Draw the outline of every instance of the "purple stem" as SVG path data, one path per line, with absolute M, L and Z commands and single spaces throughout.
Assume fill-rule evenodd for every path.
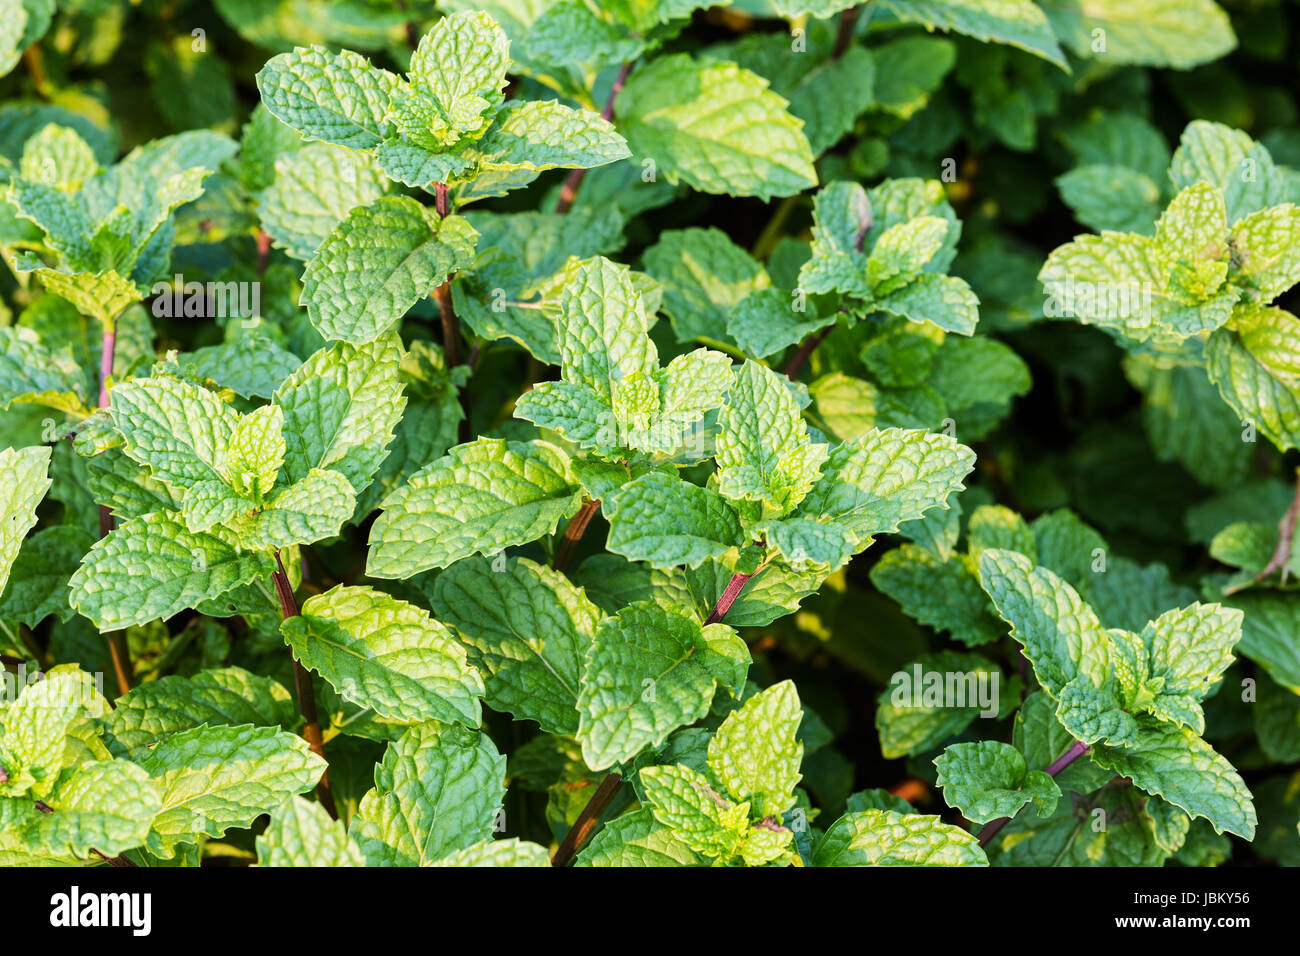
M 586 169 L 580 168 L 573 170 L 565 179 L 555 210 L 556 214 L 566 214 L 571 207 L 586 174 Z M 627 81 L 633 64 L 629 61 L 622 65 L 600 116 L 611 123 L 613 119 L 615 100 Z
M 754 575 L 737 572 L 731 578 L 705 622 L 705 626 L 720 622 L 739 596 L 748 581 Z

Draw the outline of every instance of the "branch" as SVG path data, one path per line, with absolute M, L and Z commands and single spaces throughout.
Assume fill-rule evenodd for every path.
M 1067 751 L 1050 764 L 1046 771 L 1049 776 L 1054 778 L 1078 758 L 1089 751 L 1089 745 L 1075 740 Z M 989 844 L 997 833 L 1011 821 L 1012 817 L 1003 817 L 994 820 L 987 824 L 979 834 L 979 845 L 984 848 Z
M 570 210 L 583 181 L 587 170 L 582 168 L 572 170 L 565 179 L 555 210 L 556 214 L 565 214 Z M 609 122 L 613 121 L 615 99 L 624 86 L 634 63 L 630 61 L 621 66 L 600 116 Z
M 863 6 L 860 4 L 843 11 L 838 20 L 838 29 L 835 43 L 832 54 L 832 60 L 839 60 L 852 44 L 856 31 L 858 19 Z
M 599 509 L 600 500 L 587 498 L 579 510 L 569 522 L 556 552 L 552 565 L 555 570 L 562 572 L 566 570 L 576 552 L 578 545 L 592 518 Z
M 794 379 L 800 371 L 818 345 L 830 334 L 836 324 L 832 324 L 806 338 L 784 369 L 784 374 L 789 378 Z
M 299 711 L 304 719 L 303 735 L 309 745 L 309 749 L 325 760 L 324 745 L 310 674 L 297 659 L 292 657 L 294 689 Z M 273 581 L 281 606 L 282 617 L 286 619 L 299 615 L 299 609 L 277 548 L 274 553 L 277 568 L 273 573 Z M 338 815 L 333 797 L 327 768 L 322 774 L 316 790 L 318 801 L 334 820 Z
M 129 646 L 124 632 L 119 630 L 108 634 L 109 652 L 120 695 L 130 691 L 134 682 L 134 674 L 129 652 Z M 98 407 L 106 410 L 110 405 L 109 391 L 109 380 L 113 374 L 116 340 L 115 322 L 110 321 L 103 324 L 100 362 Z M 115 522 L 110 507 L 101 504 L 98 508 L 100 537 L 104 538 L 113 530 Z
M 564 866 L 578 851 L 625 782 L 617 772 L 607 774 L 562 841 L 551 861 L 553 866 Z M 706 620 L 705 625 L 719 622 L 730 609 L 752 575 L 737 572 L 733 575 Z

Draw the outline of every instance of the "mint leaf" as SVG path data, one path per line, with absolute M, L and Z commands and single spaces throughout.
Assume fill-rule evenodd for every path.
M 482 721 L 479 699 L 484 693 L 482 680 L 467 662 L 465 652 L 443 625 L 429 616 L 424 610 L 366 587 L 339 586 L 306 600 L 299 615 L 285 619 L 279 628 L 297 660 L 326 679 L 347 701 L 373 710 L 381 717 L 406 724 L 432 720 L 459 722 L 474 728 Z
M 477 234 L 464 218 L 453 216 L 439 218 L 435 212 L 406 197 L 381 197 L 371 205 L 355 208 L 320 245 L 304 271 L 302 301 L 307 307 L 313 323 L 324 336 L 360 345 L 375 340 L 395 324 L 413 304 L 432 293 L 449 275 L 472 264 Z
M 1025 804 L 1033 802 L 1039 816 L 1051 816 L 1062 793 L 1055 781 L 1043 771 L 1026 769 L 1026 759 L 1011 745 L 994 741 L 951 744 L 934 762 L 938 770 L 938 784 L 944 791 L 944 797 L 948 804 L 961 810 L 963 816 L 975 823 L 987 823 L 1001 817 L 1014 817 Z
M 257 74 L 257 85 L 264 105 L 273 115 L 308 138 L 354 149 L 368 149 L 378 145 L 388 133 L 387 113 L 390 99 L 401 81 L 395 75 L 374 66 L 365 58 L 347 50 L 334 54 L 318 45 L 274 56 Z
M 284 867 L 354 867 L 365 865 L 364 856 L 339 823 L 331 818 L 321 806 L 299 797 L 293 797 L 272 814 L 268 828 L 256 838 L 257 866 Z
M 577 703 L 585 656 L 603 613 L 559 572 L 522 558 L 511 558 L 498 568 L 498 561 L 471 557 L 457 562 L 436 577 L 429 596 L 438 618 L 452 627 L 467 646 L 476 669 L 484 673 L 486 704 L 523 720 L 535 720 L 544 731 L 572 735 L 578 728 Z
M 766 79 L 728 62 L 694 60 L 684 53 L 658 57 L 648 66 L 634 72 L 615 102 L 615 112 L 632 153 L 659 166 L 670 182 L 682 181 L 704 192 L 757 196 L 763 199 L 793 194 L 817 184 L 812 152 L 799 121 L 788 112 L 786 100 L 769 90 Z M 731 120 L 743 116 L 739 125 Z
M 708 776 L 724 792 L 736 800 L 748 802 L 755 817 L 773 817 L 779 820 L 795 803 L 795 789 L 801 777 L 799 770 L 805 747 L 795 738 L 802 714 L 795 686 L 789 681 L 783 681 L 751 697 L 737 710 L 728 715 L 708 745 Z
M 647 561 L 652 567 L 698 566 L 709 558 L 720 557 L 745 543 L 739 516 L 723 497 L 715 492 L 659 472 L 652 472 L 625 484 L 606 499 L 602 510 L 610 525 L 607 548 L 634 561 Z
M 557 448 L 544 442 L 515 443 L 491 438 L 458 446 L 416 474 L 382 503 L 382 512 L 371 528 L 367 573 L 374 577 L 404 577 L 431 567 L 444 567 L 472 554 L 492 555 L 510 546 L 526 543 L 554 531 L 560 520 L 574 514 L 581 504 L 582 492 L 569 467 L 567 457 Z
M 871 809 L 846 814 L 832 824 L 816 845 L 812 862 L 816 866 L 987 866 L 987 860 L 975 836 L 940 821 L 938 817 Z

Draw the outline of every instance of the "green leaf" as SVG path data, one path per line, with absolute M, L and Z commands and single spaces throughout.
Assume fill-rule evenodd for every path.
M 441 220 L 434 211 L 408 197 L 390 196 L 353 210 L 322 242 L 304 271 L 302 301 L 307 307 L 313 324 L 325 337 L 360 345 L 374 340 L 393 326 L 413 304 L 431 294 L 448 276 L 472 264 L 477 234 L 465 219 L 453 215 Z
M 454 725 L 415 724 L 389 746 L 375 772 L 375 787 L 364 796 L 351 825 L 350 834 L 362 848 L 368 866 L 425 866 L 492 837 L 497 814 L 504 797 L 505 760 L 486 735 Z
M 77 191 L 81 184 L 98 173 L 100 167 L 90 146 L 74 129 L 51 123 L 24 144 L 18 174 L 22 180 L 52 186 L 69 193 Z
M 623 815 L 605 824 L 574 861 L 574 866 L 633 866 L 656 867 L 697 866 L 703 862 L 702 858 L 669 827 L 658 822 L 650 809 L 640 809 Z
M 257 84 L 264 105 L 276 117 L 308 138 L 354 149 L 369 149 L 379 144 L 387 136 L 389 127 L 386 117 L 391 97 L 402 81 L 394 75 L 372 65 L 363 57 L 347 50 L 334 54 L 319 45 L 274 56 L 257 74 Z
M 318 673 L 348 701 L 373 711 L 381 717 L 403 723 L 437 720 L 477 727 L 481 720 L 480 698 L 484 694 L 483 680 L 467 661 L 465 651 L 442 624 L 420 608 L 368 587 L 340 586 L 306 600 L 299 616 L 284 619 L 279 629 L 301 665 Z
M 1300 318 L 1282 309 L 1256 306 L 1239 309 L 1235 314 L 1231 327 L 1215 331 L 1205 343 L 1207 371 L 1211 381 L 1217 386 L 1223 398 L 1246 422 L 1254 425 L 1283 451 L 1300 446 Z
M 597 771 L 634 757 L 647 747 L 659 747 L 672 731 L 698 720 L 708 711 L 719 674 L 729 665 L 712 652 L 698 622 L 688 617 L 646 601 L 629 605 L 600 623 L 587 654 L 578 705 L 580 716 L 577 734 L 587 766 Z
M 188 532 L 175 513 L 157 512 L 128 520 L 93 546 L 69 582 L 70 603 L 104 632 L 166 618 L 260 578 L 268 578 L 274 567 L 265 556 L 242 553 L 212 534 Z
M 980 557 L 980 572 L 983 586 L 1001 617 L 1012 626 L 1011 636 L 1023 646 L 1039 681 L 1047 692 L 1058 699 L 1067 685 L 1079 678 L 1086 679 L 1094 688 L 1105 686 L 1110 669 L 1109 643 L 1106 632 L 1094 612 L 1072 587 L 1047 568 L 1035 566 L 1031 560 L 1015 552 L 990 548 Z
M 465 13 L 457 12 L 440 19 L 421 40 L 411 59 L 408 73 L 412 83 L 433 100 L 442 116 L 454 129 L 467 131 L 478 128 L 480 114 L 499 102 L 510 63 L 510 43 L 505 32 L 492 16 L 484 12 Z
M 903 21 L 920 23 L 928 29 L 951 30 L 983 41 L 1007 44 L 1034 54 L 1066 70 L 1068 66 L 1048 19 L 1041 8 L 1028 0 L 898 0 L 881 0 L 881 8 Z
M 413 476 L 408 484 L 388 496 L 381 505 L 383 511 L 371 527 L 367 573 L 373 577 L 405 577 L 429 568 L 446 566 L 473 554 L 490 555 L 553 532 L 562 519 L 572 516 L 581 505 L 582 491 L 563 452 L 546 442 L 517 443 L 494 439 L 481 439 L 457 447 Z
M 163 807 L 158 789 L 145 770 L 122 760 L 85 760 L 66 770 L 44 802 L 51 812 L 34 813 L 22 831 L 22 840 L 54 856 L 91 857 L 92 850 L 104 856 L 114 856 L 145 843 L 155 817 Z
M 811 149 L 798 121 L 787 110 L 787 101 L 769 90 L 766 79 L 725 61 L 694 61 L 687 53 L 660 57 L 633 74 L 615 101 L 616 114 L 632 152 L 640 158 L 653 160 L 670 182 L 682 181 L 703 192 L 757 196 L 763 199 L 792 195 L 817 184 Z
M 1219 833 L 1232 832 L 1250 841 L 1254 835 L 1258 820 L 1250 792 L 1232 765 L 1191 730 L 1143 716 L 1140 721 L 1140 735 L 1136 744 L 1127 748 L 1098 747 L 1093 758 L 1100 765 L 1132 780 L 1135 785 L 1146 792 L 1160 796 L 1194 817 L 1205 817 Z
M 87 717 L 100 717 L 107 709 L 107 704 L 98 693 L 91 675 L 75 669 L 51 673 L 41 680 L 23 688 L 17 699 L 0 711 L 0 760 L 4 762 L 7 778 L 0 786 L 0 793 L 22 794 L 35 784 L 41 793 L 47 792 L 65 761 L 65 757 L 73 743 L 73 725 Z
M 240 421 L 240 415 L 214 393 L 179 379 L 159 377 L 134 379 L 112 389 L 110 410 L 114 424 L 124 439 L 124 450 L 130 458 L 148 467 L 153 476 L 173 486 L 186 488 L 200 481 L 226 480 L 225 469 L 230 444 Z
M 24 449 L 0 448 L 0 593 L 4 592 L 11 570 L 27 533 L 37 522 L 36 508 L 53 482 L 47 475 L 52 450 L 44 445 Z
M 499 840 L 486 840 L 456 851 L 433 864 L 440 867 L 550 867 L 551 863 L 548 851 L 540 845 L 514 838 Z
M 745 543 L 739 516 L 723 497 L 715 492 L 661 472 L 651 472 L 625 484 L 605 499 L 602 511 L 610 526 L 607 549 L 635 561 L 645 561 L 653 567 L 698 566 L 708 559 L 722 556 Z
M 275 495 L 265 507 L 255 513 L 228 522 L 227 527 L 237 538 L 240 546 L 248 550 L 263 551 L 284 549 L 299 544 L 309 544 L 338 534 L 341 527 L 353 514 L 356 508 L 356 495 L 347 477 L 335 470 L 313 470 L 302 479 Z
M 732 311 L 726 326 L 727 336 L 736 342 L 747 355 L 754 358 L 766 358 L 804 340 L 835 322 L 835 316 L 820 317 L 813 313 L 797 311 L 797 303 L 788 295 L 776 289 L 760 289 L 745 297 Z M 812 314 L 812 318 L 800 320 L 799 315 Z
M 1033 802 L 1039 816 L 1048 817 L 1054 812 L 1061 793 L 1055 781 L 1043 771 L 1027 770 L 1025 758 L 1013 746 L 997 741 L 950 744 L 934 762 L 938 770 L 937 785 L 943 789 L 945 801 L 973 823 L 987 823 L 1001 817 L 1014 817 L 1025 804 Z
M 220 837 L 231 827 L 249 827 L 259 815 L 278 809 L 286 798 L 310 790 L 325 769 L 325 762 L 309 750 L 305 740 L 274 728 L 245 726 L 203 726 L 166 737 L 137 762 L 150 774 L 162 795 L 162 808 L 155 818 L 146 844 L 150 852 L 170 860 L 178 843 L 192 842 L 199 836 Z
M 718 421 L 719 433 L 716 443 L 718 492 L 728 499 L 760 502 L 782 514 L 797 507 L 817 482 L 828 453 L 826 446 L 812 443 L 795 398 L 780 375 L 757 363 L 748 360 L 738 372 Z
M 707 777 L 681 764 L 669 766 L 646 767 L 640 771 L 640 779 L 645 791 L 646 801 L 656 820 L 671 830 L 673 834 L 694 851 L 706 857 L 726 862 L 739 852 L 748 820 L 748 804 L 733 805 L 710 787 Z
M 1108 164 L 1090 164 L 1076 167 L 1055 180 L 1063 201 L 1070 207 L 1079 222 L 1098 231 L 1149 232 L 1160 211 L 1160 188 L 1156 181 L 1139 171 L 1125 166 Z
M 169 735 L 205 725 L 249 725 L 294 729 L 298 722 L 297 709 L 288 691 L 273 679 L 236 667 L 201 671 L 190 677 L 170 675 L 140 684 L 114 702 L 114 707 L 104 718 L 109 747 L 118 757 L 144 750 Z
M 0 619 L 20 621 L 33 628 L 51 613 L 64 622 L 75 613 L 67 602 L 67 582 L 79 565 L 82 557 L 95 542 L 91 534 L 82 528 L 70 525 L 46 527 L 35 533 L 24 545 L 13 563 L 7 587 L 0 598 Z
M 763 266 L 717 228 L 689 228 L 680 230 L 665 230 L 644 255 L 645 269 L 663 288 L 663 311 L 669 316 L 678 340 L 684 342 L 699 340 L 721 343 L 728 342 L 729 315 L 752 293 L 769 288 L 772 282 Z
M 977 560 L 965 555 L 953 555 L 944 559 L 917 545 L 905 545 L 884 554 L 870 571 L 871 582 L 882 592 L 900 604 L 904 612 L 922 624 L 947 631 L 969 648 L 996 641 L 1006 633 L 1006 629 L 990 610 L 987 596 L 980 586 Z
M 258 207 L 262 224 L 277 245 L 294 258 L 305 261 L 311 259 L 319 247 L 353 208 L 369 206 L 383 195 L 387 184 L 371 157 L 363 153 L 322 144 L 309 144 L 275 159 L 273 183 L 261 194 Z
M 1300 695 L 1300 647 L 1293 638 L 1300 624 L 1300 601 L 1293 595 L 1284 595 L 1268 591 L 1234 594 L 1230 603 L 1244 612 L 1242 637 L 1238 647 L 1241 653 L 1260 664 L 1276 682 Z
M 1217 59 L 1233 49 L 1237 43 L 1227 15 L 1213 0 L 1181 0 L 1173 3 L 1161 0 L 1044 0 L 1041 5 L 1058 37 L 1075 52 L 1084 57 L 1095 55 L 1102 61 L 1118 65 L 1130 64 L 1185 69 Z M 1097 49 L 1099 35 L 1104 45 Z
M 14 270 L 19 273 L 32 273 L 39 279 L 47 290 L 72 304 L 79 312 L 93 317 L 109 328 L 128 306 L 142 299 L 142 295 L 132 282 L 112 270 L 97 272 L 65 272 L 43 267 L 39 259 L 29 253 L 23 253 L 14 258 Z
M 799 770 L 805 746 L 796 738 L 802 713 L 794 683 L 786 679 L 751 697 L 722 722 L 708 746 L 708 768 L 710 780 L 734 800 L 748 802 L 755 817 L 773 817 L 778 820 L 795 805 L 795 789 L 801 777 Z
M 961 480 L 973 467 L 974 453 L 947 436 L 908 429 L 876 429 L 834 448 L 822 469 L 822 476 L 794 515 L 837 522 L 854 540 L 856 551 L 866 547 L 874 535 L 896 530 L 901 523 L 920 517 L 925 511 L 943 504 L 951 493 L 962 488 Z
M 925 273 L 914 281 L 880 299 L 875 305 L 883 311 L 903 317 L 914 322 L 930 322 L 942 329 L 964 335 L 972 335 L 978 321 L 978 298 L 963 279 L 952 276 Z
M 554 101 L 525 101 L 509 104 L 503 109 L 493 126 L 475 148 L 483 155 L 482 168 L 493 169 L 544 171 L 555 168 L 593 168 L 628 158 L 631 154 L 626 143 L 611 123 L 595 112 L 570 108 Z
M 435 578 L 429 598 L 438 618 L 453 628 L 469 648 L 472 662 L 485 676 L 485 699 L 488 705 L 521 720 L 534 720 L 545 733 L 572 734 L 578 730 L 577 702 L 585 657 L 602 614 L 581 589 L 571 585 L 563 574 L 523 558 L 489 560 L 473 557 L 458 561 Z
M 277 388 L 273 401 L 283 408 L 286 454 L 280 480 L 291 484 L 303 480 L 316 468 L 329 468 L 345 475 L 358 493 L 365 489 L 384 459 L 406 403 L 398 373 L 403 352 L 397 336 L 387 336 L 361 346 L 337 342 L 315 352 Z
M 333 820 L 321 805 L 294 796 L 271 814 L 270 824 L 256 839 L 257 865 L 264 867 L 357 867 L 365 865 L 365 857 L 338 821 Z
M 976 866 L 987 865 L 987 860 L 974 835 L 940 821 L 939 817 L 873 809 L 848 813 L 836 820 L 816 845 L 812 862 L 813 866 Z

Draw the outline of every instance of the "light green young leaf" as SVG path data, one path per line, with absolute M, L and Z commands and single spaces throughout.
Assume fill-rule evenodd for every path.
M 614 103 L 620 126 L 634 155 L 654 161 L 670 182 L 684 181 L 700 191 L 736 195 L 754 195 L 763 199 L 794 194 L 818 183 L 811 150 L 800 122 L 787 111 L 787 101 L 768 89 L 768 81 L 729 62 L 693 60 L 687 53 L 658 57 L 650 65 L 634 72 Z
M 1222 191 L 1210 184 L 1203 182 L 1186 188 L 1178 193 L 1157 222 L 1154 249 L 1161 274 L 1168 276 L 1169 288 L 1198 301 L 1211 296 L 1221 287 L 1227 276 L 1229 253 L 1226 213 Z
M 515 443 L 496 439 L 481 439 L 457 447 L 413 476 L 409 483 L 387 497 L 370 533 L 367 573 L 373 577 L 405 577 L 429 568 L 444 567 L 472 554 L 494 554 L 505 548 L 526 543 L 554 531 L 560 520 L 572 516 L 581 505 L 582 491 L 563 452 L 546 442 Z
M 52 186 L 69 193 L 76 192 L 82 183 L 99 173 L 99 164 L 89 144 L 72 128 L 51 123 L 24 143 L 18 172 L 19 178 L 31 182 Z
M 1228 225 L 1233 226 L 1249 214 L 1283 203 L 1286 198 L 1284 180 L 1265 147 L 1256 144 L 1246 133 L 1221 124 L 1204 120 L 1194 120 L 1184 129 L 1169 168 L 1169 176 L 1176 190 L 1182 190 L 1201 182 L 1207 182 L 1223 191 Z
M 901 316 L 913 322 L 930 322 L 942 329 L 964 335 L 972 335 L 978 321 L 978 298 L 965 281 L 955 276 L 932 274 L 923 274 L 908 284 L 885 296 L 875 303 L 876 307 L 891 314 Z
M 389 746 L 375 772 L 375 787 L 364 796 L 350 827 L 350 835 L 361 846 L 369 866 L 429 866 L 453 853 L 492 838 L 497 814 L 505 794 L 506 761 L 486 735 L 455 725 L 426 723 L 413 726 Z
M 754 815 L 759 818 L 772 817 L 778 820 L 795 805 L 795 789 L 801 777 L 799 770 L 805 746 L 797 738 L 802 712 L 794 684 L 787 679 L 751 697 L 724 720 L 708 746 L 708 779 L 734 800 L 748 802 Z
M 1213 0 L 1064 0 L 1043 0 L 1041 5 L 1059 39 L 1082 57 L 1092 56 L 1115 65 L 1141 65 L 1186 69 L 1217 59 L 1233 49 L 1237 42 L 1227 15 Z M 1102 50 L 1096 48 L 1098 35 L 1106 39 Z
M 329 468 L 344 474 L 358 493 L 364 490 L 383 461 L 406 404 L 398 369 L 403 353 L 401 342 L 394 334 L 360 346 L 334 342 L 313 354 L 277 388 L 273 401 L 283 408 L 286 451 L 281 480 L 293 484 L 307 477 L 314 468 Z
M 116 855 L 144 843 L 155 817 L 163 807 L 159 790 L 144 769 L 122 760 L 84 760 L 64 771 L 54 788 L 42 801 L 50 812 L 33 813 L 21 833 L 24 841 L 53 857 L 91 858 L 92 850 L 103 856 Z
M 265 507 L 256 512 L 230 521 L 227 525 L 243 548 L 262 552 L 287 548 L 299 544 L 309 544 L 338 534 L 341 526 L 351 518 L 356 508 L 356 495 L 351 484 L 343 474 L 331 469 L 314 469 L 303 478 L 276 494 Z
M 1250 296 L 1267 303 L 1300 280 L 1300 209 L 1288 203 L 1249 214 L 1236 223 L 1229 239 L 1233 256 L 1231 281 L 1248 288 Z
M 575 859 L 574 866 L 632 866 L 655 867 L 698 866 L 705 861 L 669 827 L 658 822 L 650 809 L 643 808 L 623 815 L 606 823 Z
M 1055 781 L 1043 771 L 1027 770 L 1025 758 L 1013 746 L 997 741 L 980 741 L 950 745 L 933 761 L 938 771 L 937 785 L 943 789 L 945 801 L 973 823 L 987 823 L 1001 817 L 1014 817 L 1025 804 L 1033 802 L 1040 817 L 1051 816 L 1062 793 Z
M 605 499 L 602 511 L 610 526 L 607 546 L 609 550 L 635 561 L 645 561 L 657 569 L 680 566 L 697 567 L 707 559 L 720 557 L 745 543 L 739 516 L 722 496 L 713 491 L 661 472 L 651 472 L 625 484 Z
M 1195 604 L 1168 611 L 1149 623 L 1140 635 L 1149 656 L 1151 675 L 1163 681 L 1162 693 L 1187 695 L 1198 700 L 1206 696 L 1234 660 L 1234 648 L 1241 639 L 1244 616 L 1240 610 L 1216 604 Z
M 549 852 L 538 844 L 513 838 L 498 840 L 486 840 L 458 850 L 431 865 L 440 867 L 551 867 Z
M 242 553 L 215 535 L 189 532 L 175 513 L 157 512 L 128 520 L 100 541 L 87 553 L 79 570 L 69 579 L 70 603 L 105 632 L 165 618 L 270 574 L 274 567 L 264 556 Z
M 24 538 L 37 521 L 36 509 L 53 482 L 47 475 L 52 451 L 47 445 L 20 449 L 6 448 L 0 450 L 0 593 L 4 592 L 11 570 Z
M 353 210 L 321 243 L 304 271 L 302 299 L 316 328 L 327 338 L 344 340 L 358 345 L 372 341 L 392 327 L 412 305 L 433 292 L 448 276 L 472 264 L 477 233 L 461 216 L 438 217 L 435 211 L 406 196 L 390 196 Z
M 570 108 L 554 101 L 522 101 L 509 104 L 501 111 L 492 127 L 475 147 L 482 169 L 542 171 L 555 168 L 593 168 L 627 158 L 631 155 L 626 143 L 611 123 L 595 112 Z
M 1230 328 L 1216 330 L 1205 343 L 1206 369 L 1210 379 L 1218 388 L 1224 400 L 1247 422 L 1253 424 L 1283 451 L 1300 446 L 1300 318 L 1282 309 L 1253 306 L 1236 310 Z
M 19 273 L 33 273 L 47 290 L 72 304 L 79 312 L 93 317 L 106 327 L 110 327 L 127 307 L 143 298 L 137 286 L 111 269 L 100 272 L 66 272 L 44 267 L 40 259 L 30 253 L 21 253 L 14 259 L 14 270 Z
M 230 434 L 224 456 L 218 461 L 218 471 L 237 493 L 258 501 L 270 493 L 275 484 L 286 453 L 286 444 L 283 434 L 283 409 L 276 405 L 266 405 L 238 418 Z
M 854 538 L 856 551 L 867 547 L 873 535 L 896 530 L 900 524 L 919 517 L 931 508 L 941 506 L 952 492 L 962 489 L 961 481 L 974 465 L 974 452 L 947 436 L 914 429 L 875 429 L 836 447 L 822 468 L 822 476 L 795 513 L 796 517 L 820 518 L 837 522 Z
M 788 513 L 801 502 L 817 482 L 829 452 L 825 445 L 813 444 L 797 403 L 782 377 L 772 370 L 748 360 L 738 372 L 718 421 L 719 429 L 716 447 L 718 491 L 728 499 L 761 502 L 781 514 Z
M 310 751 L 304 739 L 269 727 L 237 726 L 204 726 L 168 736 L 141 757 L 137 763 L 149 773 L 162 795 L 162 807 L 155 819 L 146 844 L 151 853 L 170 860 L 178 843 L 192 842 L 199 836 L 219 837 L 232 827 L 249 827 L 259 815 L 274 811 L 289 797 L 310 790 L 325 769 L 325 761 Z
M 976 836 L 940 821 L 940 817 L 874 809 L 848 813 L 835 821 L 816 845 L 812 862 L 815 866 L 987 866 L 987 860 Z
M 299 796 L 294 796 L 271 814 L 270 824 L 256 839 L 257 867 L 359 867 L 365 865 L 365 857 L 338 821 L 333 820 L 320 804 L 311 802 Z
M 936 216 L 922 216 L 911 220 L 894 224 L 882 232 L 872 248 L 866 262 L 866 281 L 874 296 L 885 297 L 909 284 L 918 277 L 926 265 L 943 246 L 948 232 L 948 221 Z
M 0 786 L 0 793 L 22 794 L 35 784 L 41 794 L 48 791 L 65 760 L 71 742 L 70 733 L 74 724 L 86 717 L 101 717 L 107 710 L 107 704 L 97 692 L 91 674 L 76 670 L 52 673 L 42 680 L 23 688 L 17 700 L 0 710 L 0 753 L 8 778 Z
M 299 616 L 284 619 L 279 629 L 298 660 L 330 683 L 345 699 L 390 720 L 403 723 L 437 720 L 477 727 L 481 720 L 480 698 L 484 692 L 482 677 L 468 664 L 465 651 L 442 624 L 420 608 L 367 587 L 339 586 L 306 600 Z
M 498 568 L 497 560 L 471 557 L 457 562 L 436 577 L 429 597 L 438 618 L 453 628 L 469 648 L 472 662 L 485 676 L 485 699 L 489 706 L 523 720 L 534 720 L 545 733 L 573 734 L 578 728 L 577 703 L 584 659 L 602 614 L 581 589 L 571 584 L 563 574 L 523 558 L 511 558 Z
M 748 823 L 749 804 L 733 805 L 713 789 L 704 775 L 683 765 L 645 767 L 639 772 L 648 805 L 656 820 L 671 830 L 676 837 L 698 854 L 726 863 L 739 852 Z

